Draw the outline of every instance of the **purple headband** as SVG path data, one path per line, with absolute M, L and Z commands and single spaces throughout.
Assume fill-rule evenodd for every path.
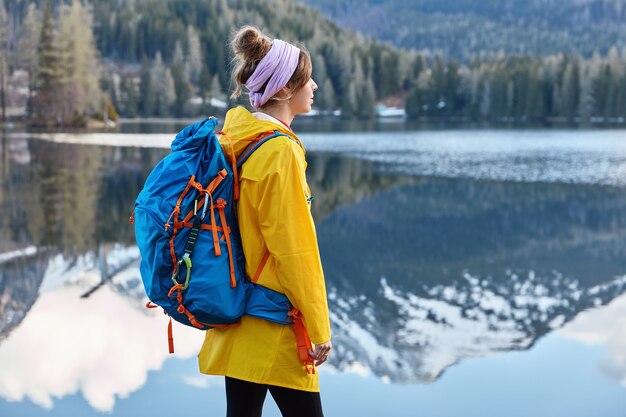
M 281 40 L 275 39 L 268 53 L 261 59 L 252 75 L 250 76 L 245 85 L 250 91 L 250 102 L 253 108 L 260 108 L 281 89 L 286 85 L 296 69 L 299 61 L 300 49 L 288 43 Z M 267 81 L 267 85 L 263 93 L 257 92 Z

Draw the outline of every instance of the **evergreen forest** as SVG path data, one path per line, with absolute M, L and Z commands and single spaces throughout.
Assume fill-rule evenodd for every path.
M 465 60 L 479 54 L 503 52 L 508 55 L 525 54 L 541 56 L 563 53 L 573 54 L 578 53 L 589 58 L 596 52 L 604 55 L 614 46 L 621 50 L 626 44 L 626 27 L 623 23 L 626 16 L 626 2 L 622 0 L 491 0 L 487 1 L 463 0 L 296 0 L 302 3 L 319 8 L 337 24 L 406 49 L 426 50 L 443 55 Z
M 577 52 L 537 55 L 484 52 L 463 59 L 427 49 L 399 48 L 342 29 L 314 8 L 288 0 L 0 0 L 0 87 L 3 114 L 20 99 L 19 91 L 26 91 L 26 118 L 45 124 L 82 123 L 87 116 L 106 117 L 194 117 L 222 111 L 224 107 L 236 104 L 230 101 L 230 59 L 227 43 L 234 30 L 245 24 L 256 25 L 271 36 L 303 44 L 311 54 L 317 85 L 315 108 L 321 114 L 340 114 L 345 118 L 370 118 L 376 116 L 377 105 L 404 107 L 409 118 L 522 123 L 537 122 L 590 123 L 623 123 L 626 115 L 626 51 L 613 47 L 605 52 L 586 55 Z

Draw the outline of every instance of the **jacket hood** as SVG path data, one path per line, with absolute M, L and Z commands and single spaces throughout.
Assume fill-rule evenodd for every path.
M 302 147 L 300 140 L 290 129 L 283 125 L 268 121 L 258 119 L 244 107 L 238 106 L 228 111 L 225 120 L 220 139 L 220 143 L 224 148 L 226 154 L 230 157 L 231 152 L 230 147 L 231 142 L 236 156 L 239 156 L 244 149 L 253 141 L 276 131 L 288 135 Z

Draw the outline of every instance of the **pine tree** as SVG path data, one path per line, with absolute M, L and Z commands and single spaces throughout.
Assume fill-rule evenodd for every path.
M 412 119 L 416 119 L 419 117 L 422 104 L 422 99 L 420 90 L 416 85 L 411 91 L 406 101 L 405 108 L 406 113 L 408 118 Z
M 491 88 L 492 90 L 492 81 L 487 77 L 482 84 L 480 102 L 479 109 L 480 107 L 480 114 L 485 120 L 491 116 L 492 107 L 491 103 L 492 95 Z
M 361 61 L 356 58 L 354 65 L 352 84 L 354 86 L 355 94 L 354 104 L 352 106 L 352 112 L 361 118 L 369 118 L 375 116 L 375 91 L 372 81 L 366 79 Z
M 38 49 L 38 62 L 35 85 L 36 95 L 33 99 L 33 110 L 35 117 L 34 123 L 59 123 L 60 115 L 58 110 L 55 101 L 61 89 L 60 61 L 58 49 L 56 43 L 56 36 L 50 0 L 46 0 L 44 8 L 44 12 Z
M 100 81 L 102 70 L 95 44 L 92 28 L 93 17 L 90 9 L 85 6 L 78 0 L 73 0 L 70 6 L 62 9 L 60 20 L 60 40 L 62 61 L 61 65 L 64 70 L 64 91 L 71 93 L 66 95 L 66 106 L 70 116 L 82 116 L 94 113 L 101 109 L 103 96 L 100 86 Z
M 154 115 L 155 107 L 155 89 L 153 85 L 150 64 L 147 57 L 144 56 L 142 62 L 140 80 L 139 111 L 142 116 L 147 117 Z
M 198 84 L 201 72 L 204 66 L 203 61 L 201 41 L 197 32 L 193 26 L 189 25 L 187 28 L 187 51 L 186 68 L 188 68 L 188 79 L 194 84 Z
M 341 111 L 342 117 L 347 118 L 352 118 L 356 114 L 358 102 L 357 101 L 357 96 L 356 89 L 354 81 L 350 80 L 347 84 L 346 93 L 341 98 Z
M 204 101 L 203 111 L 209 113 L 216 112 L 212 104 L 211 104 L 213 99 L 221 100 L 224 99 L 224 94 L 223 94 L 218 75 L 212 77 L 207 73 L 208 80 L 206 84 L 206 96 L 209 100 L 208 104 Z
M 126 96 L 125 105 L 125 115 L 129 117 L 136 117 L 138 113 L 138 97 L 134 77 L 128 76 L 122 79 L 122 87 L 125 92 Z
M 212 98 L 220 99 L 220 100 L 224 99 L 224 95 L 225 95 L 222 89 L 222 87 L 220 83 L 220 79 L 218 76 L 214 76 L 211 83 L 210 92 Z
M 615 74 L 611 69 L 610 64 L 607 64 L 606 88 L 606 92 L 604 96 L 605 103 L 604 106 L 604 114 L 605 120 L 609 121 L 609 119 L 615 116 L 615 114 L 618 96 L 617 95 L 619 86 L 617 81 L 619 74 Z
M 583 67 L 581 78 L 580 101 L 579 108 L 579 112 L 581 120 L 581 123 L 585 124 L 589 122 L 589 117 L 593 114 L 594 104 L 592 73 L 591 64 L 587 62 Z
M 178 66 L 182 68 L 184 65 L 184 59 L 182 47 L 180 41 L 176 41 L 174 49 L 174 52 L 172 60 L 172 66 Z
M 620 81 L 619 93 L 619 106 L 617 115 L 622 118 L 626 118 L 626 74 L 623 74 Z
M 325 60 L 323 55 L 312 52 L 311 55 L 311 59 L 313 63 L 313 72 L 312 77 L 318 85 L 318 90 L 315 94 L 315 107 L 321 110 L 331 110 L 334 106 L 335 98 L 334 89 L 327 73 Z
M 440 110 L 444 110 L 448 105 L 446 101 L 446 66 L 441 56 L 437 56 L 434 61 L 432 69 L 432 74 L 434 98 L 435 101 L 431 104 L 433 108 L 440 108 Z
M 374 85 L 372 79 L 368 78 L 364 83 L 357 94 L 358 106 L 358 110 L 357 115 L 361 118 L 373 118 L 375 115 L 376 97 L 376 93 Z
M 335 96 L 334 89 L 332 83 L 329 78 L 325 78 L 322 85 L 316 93 L 316 102 L 318 103 L 318 107 L 322 110 L 329 111 L 334 109 L 335 103 Z
M 538 65 L 534 65 L 529 69 L 527 83 L 525 86 L 520 86 L 520 93 L 525 95 L 525 102 L 524 115 L 531 121 L 537 121 L 544 118 L 541 102 L 541 83 L 540 74 L 538 70 Z
M 381 74 L 381 83 L 376 83 L 379 87 L 379 96 L 386 97 L 394 94 L 398 91 L 401 81 L 399 71 L 399 55 L 391 51 L 389 47 L 382 52 L 380 67 Z
M 418 76 L 416 83 L 416 87 L 418 90 L 419 103 L 420 107 L 418 112 L 428 116 L 436 114 L 438 99 L 434 91 L 434 83 L 432 75 L 432 70 L 425 66 Z
M 104 76 L 102 82 L 102 87 L 107 94 L 109 98 L 111 103 L 117 110 L 125 113 L 126 99 L 126 93 L 125 89 L 123 85 L 123 80 L 121 75 L 115 72 L 109 71 Z
M 469 98 L 468 108 L 466 114 L 471 118 L 475 120 L 480 117 L 480 109 L 481 87 L 482 68 L 473 64 L 473 67 L 469 70 L 468 81 L 468 86 L 467 86 Z
M 155 114 L 159 116 L 167 116 L 171 114 L 171 108 L 176 100 L 176 91 L 175 82 L 170 69 L 165 66 L 160 52 L 157 52 L 153 65 L 150 71 L 151 77 L 150 83 L 153 87 L 155 98 Z
M 202 99 L 202 103 L 203 111 L 206 104 L 206 98 L 210 91 L 211 80 L 211 76 L 206 67 L 207 66 L 203 66 L 199 78 L 198 93 Z
M 192 86 L 189 79 L 190 75 L 189 67 L 185 60 L 180 42 L 176 42 L 174 56 L 171 69 L 171 74 L 174 80 L 175 96 L 174 114 L 179 117 L 187 114 L 188 107 L 188 102 L 192 95 Z
M 593 81 L 594 112 L 595 115 L 599 116 L 608 117 L 610 112 L 608 96 L 610 96 L 611 70 L 609 64 L 602 64 L 602 67 L 600 71 Z
M 188 106 L 187 104 L 191 96 L 191 89 L 190 84 L 187 79 L 187 77 L 182 65 L 175 64 L 171 69 L 171 75 L 173 79 L 175 92 L 174 114 L 177 116 L 184 116 L 187 112 Z
M 569 121 L 573 121 L 576 116 L 577 118 L 580 105 L 581 88 L 580 85 L 580 69 L 579 58 L 575 57 L 568 65 L 564 75 L 563 100 L 563 114 Z
M 6 121 L 6 101 L 8 73 L 8 22 L 7 15 L 3 0 L 0 0 L 0 120 Z
M 37 50 L 41 33 L 41 14 L 34 3 L 29 4 L 25 20 L 23 22 L 18 44 L 19 55 L 18 56 L 19 60 L 18 65 L 28 72 L 28 81 L 29 95 L 27 105 L 27 111 L 30 115 L 31 109 L 32 94 L 35 88 L 36 73 L 38 61 L 38 55 Z
M 490 85 L 491 99 L 490 97 L 491 110 L 489 115 L 497 120 L 502 120 L 502 118 L 506 117 L 507 113 L 508 84 L 509 78 L 503 62 L 498 62 L 494 70 L 492 79 Z
M 453 59 L 448 62 L 445 74 L 444 92 L 443 95 L 446 105 L 446 109 L 445 113 L 448 115 L 454 115 L 458 109 L 459 110 L 462 105 L 461 100 L 461 81 L 459 73 L 459 65 L 456 60 Z

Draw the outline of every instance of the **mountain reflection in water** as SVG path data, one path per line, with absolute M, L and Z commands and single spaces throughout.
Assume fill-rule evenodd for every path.
M 626 198 L 620 186 L 448 178 L 390 173 L 387 164 L 323 151 L 307 153 L 309 184 L 315 197 L 313 208 L 328 285 L 335 352 L 328 367 L 339 371 L 373 375 L 394 383 L 433 382 L 455 363 L 496 352 L 527 349 L 545 335 L 614 300 L 626 292 Z M 100 411 L 112 411 L 116 398 L 126 397 L 144 385 L 149 371 L 160 369 L 167 357 L 164 338 L 166 321 L 163 315 L 145 311 L 133 232 L 127 221 L 135 198 L 149 171 L 168 151 L 160 149 L 74 145 L 22 138 L 3 139 L 1 151 L 0 232 L 0 321 L 0 397 L 17 402 L 26 397 L 42 407 L 51 408 L 54 399 L 81 392 L 90 405 Z M 566 334 L 578 340 L 610 340 L 610 356 L 603 368 L 616 382 L 626 383 L 625 342 L 614 337 L 615 326 L 590 331 L 581 323 Z M 197 352 L 203 333 L 177 325 L 175 337 L 178 357 L 191 358 Z M 607 319 L 623 312 L 622 301 L 603 310 Z M 199 384 L 189 376 L 184 384 Z M 107 283 L 98 287 L 104 274 Z

